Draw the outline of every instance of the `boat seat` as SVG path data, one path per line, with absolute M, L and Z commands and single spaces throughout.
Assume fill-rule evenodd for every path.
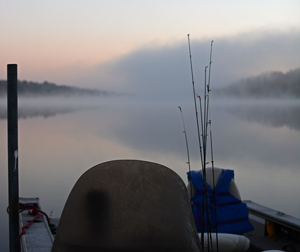
M 213 167 L 207 167 L 206 170 L 206 175 L 207 183 L 210 185 L 211 189 L 215 189 L 213 185 L 215 184 L 216 185 L 218 181 L 223 169 L 222 168 L 214 167 L 214 169 L 211 168 Z M 234 180 L 232 180 L 229 186 L 228 192 L 238 199 L 241 200 L 241 197 L 238 189 Z M 189 182 L 187 187 L 188 195 L 189 199 L 193 197 L 195 192 L 195 189 L 192 182 Z M 191 186 L 192 188 L 192 194 L 191 191 Z M 202 169 L 201 171 L 201 175 L 202 173 Z M 214 171 L 214 175 L 213 175 L 213 171 Z M 213 177 L 214 177 L 214 179 L 213 181 Z M 212 182 L 214 181 L 215 182 L 215 183 Z
M 211 234 L 213 248 L 210 248 L 212 252 L 217 251 L 217 239 L 219 244 L 218 251 L 221 252 L 244 252 L 249 250 L 250 244 L 250 240 L 246 237 L 242 235 L 231 234 L 227 233 L 218 233 L 218 240 L 215 232 Z M 206 170 L 206 176 L 207 182 L 210 186 L 213 190 L 215 184 L 216 186 L 223 169 L 214 167 L 214 176 L 212 167 L 208 167 Z M 241 201 L 241 196 L 234 180 L 232 180 L 229 186 L 228 192 Z M 190 181 L 187 187 L 188 195 L 189 199 L 193 197 L 195 192 L 195 189 L 192 182 Z M 207 241 L 207 232 L 204 235 L 204 246 L 206 247 L 208 246 Z M 199 238 L 201 241 L 201 233 L 199 233 Z M 191 191 L 192 188 L 192 193 Z M 202 171 L 201 172 L 202 175 Z
M 174 171 L 164 166 L 149 162 L 133 160 L 118 160 L 100 164 L 88 170 L 78 179 L 69 196 L 64 207 L 51 252 L 106 251 L 184 251 L 201 251 L 201 247 L 188 198 L 185 183 Z
M 210 245 L 208 245 L 207 234 L 206 232 L 204 235 L 204 247 L 206 247 L 210 246 L 210 251 L 213 252 L 244 252 L 249 251 L 250 245 L 250 241 L 247 237 L 240 235 L 224 233 L 219 233 L 218 236 L 218 248 L 217 245 L 217 238 L 216 233 L 212 233 L 211 236 L 212 241 L 211 239 Z M 199 233 L 199 238 L 201 241 L 201 233 Z M 211 248 L 211 244 L 213 245 Z

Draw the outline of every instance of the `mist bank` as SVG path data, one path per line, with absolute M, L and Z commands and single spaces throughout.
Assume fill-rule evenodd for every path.
M 86 69 L 78 70 L 78 68 L 68 69 L 70 76 L 75 76 L 68 83 L 78 86 L 87 86 L 120 92 L 133 93 L 145 99 L 158 100 L 181 100 L 192 99 L 192 84 L 189 52 L 186 34 L 181 40 L 169 44 L 144 46 L 121 56 Z M 300 33 L 297 29 L 284 32 L 276 31 L 262 31 L 243 33 L 233 36 L 202 39 L 194 39 L 193 34 L 190 35 L 195 87 L 197 93 L 203 94 L 203 89 L 205 74 L 205 66 L 209 66 L 211 40 L 214 40 L 213 46 L 211 84 L 212 91 L 218 88 L 222 88 L 249 76 L 255 76 L 265 72 L 278 71 L 284 72 L 300 67 Z M 41 77 L 50 76 L 56 78 L 64 69 L 58 70 L 57 74 L 45 75 Z
M 59 85 L 45 81 L 42 83 L 33 82 L 31 81 L 29 82 L 25 80 L 21 81 L 18 80 L 18 95 L 26 97 L 43 97 L 47 96 L 54 97 L 58 96 L 65 97 L 80 97 L 82 96 L 105 97 L 117 95 L 117 92 L 111 92 L 102 90 L 94 89 L 80 88 L 72 86 Z M 7 80 L 0 80 L 0 97 L 7 96 Z
M 260 75 L 241 79 L 230 85 L 223 88 L 214 89 L 214 93 L 221 96 L 230 96 L 244 98 L 300 98 L 300 68 L 296 68 L 298 69 L 291 70 L 285 73 L 278 71 L 269 72 L 261 74 Z

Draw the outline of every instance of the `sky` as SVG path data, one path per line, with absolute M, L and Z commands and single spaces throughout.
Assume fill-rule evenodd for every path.
M 212 84 L 219 86 L 227 85 L 239 79 L 269 71 L 286 71 L 300 67 L 300 2 L 296 0 L 261 0 L 245 1 L 237 0 L 191 1 L 167 0 L 162 1 L 114 0 L 107 1 L 99 0 L 59 0 L 45 1 L 31 0 L 23 1 L 19 0 L 11 1 L 0 1 L 0 79 L 6 79 L 6 64 L 18 63 L 18 79 L 39 82 L 48 81 L 58 84 L 133 93 L 137 92 L 144 93 L 177 95 L 184 90 L 187 83 L 191 81 L 187 39 L 187 34 L 190 34 L 193 64 L 195 65 L 195 84 L 203 82 L 204 68 L 209 62 L 210 41 L 214 39 L 212 74 Z

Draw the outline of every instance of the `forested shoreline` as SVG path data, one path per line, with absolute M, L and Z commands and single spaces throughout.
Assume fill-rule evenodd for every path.
M 215 89 L 215 93 L 219 95 L 223 95 L 244 98 L 266 98 L 264 97 L 273 98 L 290 98 L 288 97 L 296 98 L 300 98 L 300 68 L 288 71 L 287 73 L 283 73 L 278 71 L 264 73 L 260 75 L 243 79 L 223 88 Z
M 300 98 L 300 68 L 293 70 L 291 70 L 285 73 L 277 71 L 265 73 L 255 76 L 242 79 L 232 84 L 222 88 L 215 88 L 213 93 L 220 96 L 230 96 L 240 98 Z M 61 96 L 65 97 L 88 96 L 107 96 L 116 95 L 116 93 L 102 90 L 94 89 L 79 88 L 73 86 L 59 85 L 45 81 L 42 83 L 24 81 L 18 81 L 18 95 L 26 97 L 42 97 L 47 96 L 54 97 Z M 0 80 L 0 97 L 6 96 L 7 92 L 7 80 Z

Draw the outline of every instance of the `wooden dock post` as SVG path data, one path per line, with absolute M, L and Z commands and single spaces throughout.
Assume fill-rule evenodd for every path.
M 7 124 L 8 133 L 7 131 L 8 139 L 8 174 L 9 196 L 9 236 L 10 252 L 20 252 L 19 229 L 19 196 L 18 161 L 18 109 L 17 86 L 17 64 L 8 64 L 7 67 Z

